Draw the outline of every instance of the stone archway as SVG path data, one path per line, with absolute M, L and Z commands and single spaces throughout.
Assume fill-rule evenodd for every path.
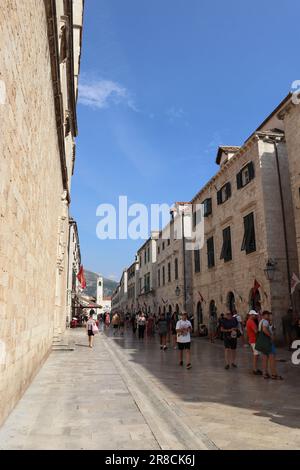
M 261 296 L 258 288 L 255 292 L 254 294 L 254 288 L 251 288 L 249 295 L 249 309 L 252 309 L 258 312 L 261 312 Z
M 200 327 L 202 323 L 203 325 L 203 311 L 201 302 L 199 301 L 197 304 L 196 312 L 197 316 L 197 320 L 198 332 L 200 331 Z
M 227 300 L 226 305 L 229 311 L 233 314 L 236 310 L 235 296 L 234 293 L 230 291 L 227 295 Z

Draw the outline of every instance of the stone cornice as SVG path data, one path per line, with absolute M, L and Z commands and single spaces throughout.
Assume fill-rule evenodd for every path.
M 67 192 L 67 199 L 70 203 L 70 196 L 68 186 L 68 176 L 66 162 L 65 146 L 64 127 L 64 114 L 62 102 L 61 79 L 60 74 L 59 57 L 58 33 L 56 11 L 56 4 L 55 0 L 44 0 L 45 9 L 46 13 L 49 48 L 51 67 L 52 82 L 53 86 L 54 102 L 56 121 L 58 142 L 59 148 L 61 168 L 63 187 Z

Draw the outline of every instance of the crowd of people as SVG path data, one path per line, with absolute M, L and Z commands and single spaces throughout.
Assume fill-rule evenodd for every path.
M 275 329 L 272 319 L 272 313 L 268 311 L 258 312 L 252 308 L 244 321 L 236 311 L 229 311 L 218 318 L 213 311 L 209 317 L 207 326 L 201 324 L 198 332 L 199 336 L 207 336 L 212 343 L 218 339 L 223 341 L 225 353 L 224 357 L 226 370 L 237 368 L 237 348 L 239 338 L 242 346 L 251 346 L 253 358 L 252 368 L 253 374 L 262 376 L 264 379 L 283 380 L 282 376 L 278 374 L 276 362 Z M 133 334 L 138 336 L 141 341 L 146 337 L 152 337 L 158 332 L 160 349 L 165 351 L 170 347 L 179 350 L 179 365 L 183 367 L 184 355 L 187 369 L 191 369 L 191 338 L 193 331 L 193 324 L 185 311 L 180 315 L 175 312 L 171 314 L 167 313 L 154 314 L 141 311 L 136 314 L 132 314 L 120 312 L 115 312 L 111 315 L 107 313 L 98 316 L 97 326 L 92 313 L 86 324 L 90 348 L 93 345 L 92 341 L 98 325 L 101 332 L 111 327 L 114 335 L 124 336 L 125 330 L 131 329 Z M 290 309 L 282 320 L 284 334 L 289 347 L 292 340 L 300 336 L 300 318 Z

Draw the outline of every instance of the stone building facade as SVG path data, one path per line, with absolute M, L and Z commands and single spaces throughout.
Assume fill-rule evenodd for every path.
M 76 313 L 76 298 L 79 293 L 80 289 L 80 284 L 77 275 L 80 269 L 81 263 L 81 257 L 78 228 L 76 222 L 73 218 L 69 218 L 69 225 L 68 248 L 68 258 L 67 281 L 67 294 L 66 317 L 66 323 L 68 327 L 72 318 Z
M 171 314 L 175 311 L 178 313 L 186 310 L 190 317 L 192 314 L 192 274 L 191 269 L 192 255 L 192 251 L 187 249 L 186 244 L 186 236 L 190 240 L 191 212 L 191 203 L 176 203 L 172 211 L 171 221 L 160 233 L 157 243 L 156 282 L 156 313 L 160 314 L 162 312 Z
M 199 253 L 194 252 L 194 256 L 199 255 L 199 263 L 193 275 L 194 313 L 198 324 L 203 322 L 207 324 L 210 313 L 214 312 L 218 313 L 236 309 L 244 318 L 250 308 L 267 309 L 273 312 L 275 325 L 280 336 L 282 325 L 281 318 L 291 305 L 290 286 L 291 273 L 298 269 L 298 261 L 292 199 L 286 142 L 282 124 L 279 120 L 276 113 L 272 113 L 241 147 L 220 147 L 216 161 L 221 165 L 219 171 L 192 200 L 193 204 L 205 204 L 207 209 L 204 219 L 204 244 Z M 231 148 L 231 154 L 226 150 Z
M 137 310 L 142 310 L 145 312 L 154 312 L 157 306 L 156 293 L 156 271 L 157 249 L 157 242 L 159 235 L 159 231 L 153 231 L 150 237 L 137 252 L 137 256 L 139 267 L 137 281 Z
M 49 353 L 54 336 L 59 337 L 66 327 L 69 216 L 70 190 L 75 154 L 74 138 L 77 134 L 76 114 L 77 78 L 79 71 L 83 9 L 83 1 L 27 0 L 2 0 L 0 12 L 0 81 L 5 84 L 5 96 L 0 105 L 0 336 L 1 359 L 0 364 L 0 423 L 9 414 Z
M 297 249 L 299 265 L 298 270 L 294 272 L 299 278 L 300 268 L 300 149 L 300 100 L 299 96 L 293 94 L 288 96 L 288 97 L 281 106 L 277 116 L 282 120 L 284 128 L 287 150 L 288 159 L 293 203 L 293 213 L 295 224 Z M 293 296 L 293 301 L 296 305 L 300 300 L 300 290 L 298 285 Z

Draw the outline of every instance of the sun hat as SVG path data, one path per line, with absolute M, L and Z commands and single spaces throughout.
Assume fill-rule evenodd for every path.
M 250 310 L 249 313 L 249 315 L 256 315 L 257 317 L 258 313 L 254 310 Z

